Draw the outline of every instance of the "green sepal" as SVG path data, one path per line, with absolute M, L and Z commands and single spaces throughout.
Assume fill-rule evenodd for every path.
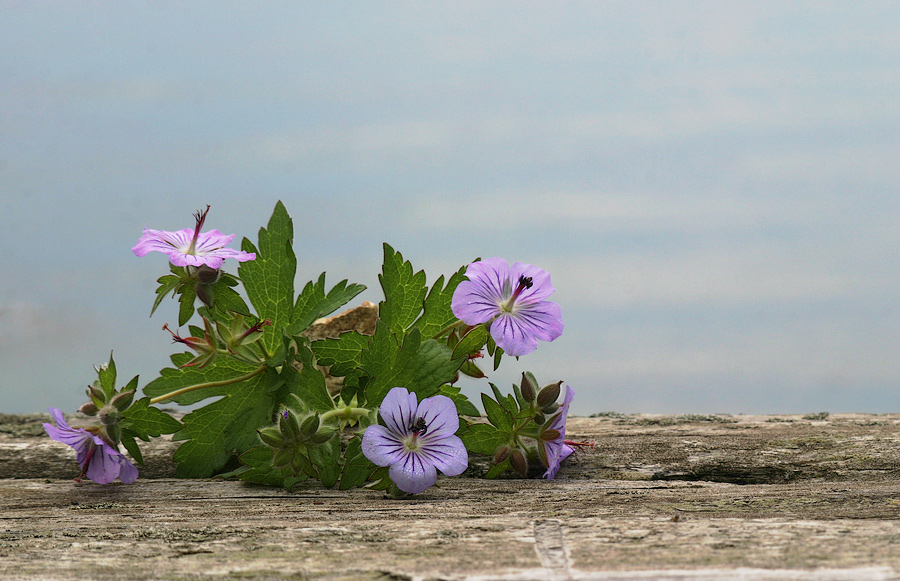
M 479 351 L 485 344 L 488 338 L 488 332 L 484 325 L 478 325 L 468 330 L 460 339 L 453 349 L 452 354 L 452 358 L 466 357 Z
M 129 430 L 123 428 L 121 442 L 126 450 L 139 465 L 144 465 L 144 460 L 141 451 L 135 439 L 135 435 Z

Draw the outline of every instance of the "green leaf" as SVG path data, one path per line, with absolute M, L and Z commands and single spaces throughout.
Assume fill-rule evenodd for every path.
M 105 394 L 108 402 L 116 392 L 116 381 L 117 377 L 116 368 L 112 353 L 111 352 L 108 362 L 98 367 L 97 369 L 100 386 Z
M 274 353 L 282 341 L 283 329 L 292 321 L 294 305 L 293 284 L 296 271 L 296 258 L 292 249 L 293 233 L 293 224 L 283 204 L 280 200 L 276 205 L 267 227 L 259 230 L 258 248 L 245 238 L 242 242 L 242 250 L 255 253 L 257 259 L 240 263 L 238 272 L 243 283 L 248 297 L 260 320 L 269 319 L 272 324 L 264 328 L 261 344 L 267 353 Z
M 194 313 L 194 305 L 196 297 L 196 290 L 194 284 L 184 284 L 181 289 L 181 293 L 179 297 L 179 326 L 183 326 L 190 320 Z
M 443 385 L 440 390 L 440 394 L 447 396 L 453 401 L 457 408 L 458 415 L 473 416 L 480 416 L 480 412 L 470 401 L 466 396 L 460 393 L 460 388 L 452 385 Z
M 363 454 L 361 448 L 361 438 L 354 438 L 350 442 L 343 455 L 344 460 L 339 482 L 339 489 L 345 490 L 363 485 L 377 468 Z
M 182 276 L 170 274 L 160 277 L 157 281 L 160 285 L 156 291 L 157 295 L 151 310 L 151 317 L 168 293 L 172 292 L 174 294 L 182 281 Z M 173 266 L 172 268 L 178 268 Z
M 330 314 L 351 300 L 365 289 L 365 285 L 349 284 L 346 279 L 338 283 L 326 294 L 325 289 L 325 273 L 322 273 L 315 283 L 309 282 L 298 296 L 294 307 L 293 320 L 285 333 L 290 336 L 298 334 L 305 330 L 316 320 Z
M 469 452 L 486 455 L 493 455 L 498 447 L 508 442 L 509 434 L 502 431 L 493 425 L 480 423 L 470 425 L 464 433 L 460 436 Z
M 150 397 L 144 397 L 134 402 L 123 414 L 122 426 L 133 432 L 135 436 L 148 442 L 150 437 L 158 437 L 163 434 L 172 434 L 182 428 L 182 424 L 170 415 L 155 407 L 150 407 Z
M 442 287 L 444 279 L 441 275 L 434 284 L 424 302 L 424 309 L 422 314 L 414 324 L 421 332 L 424 337 L 434 337 L 454 323 L 458 321 L 451 308 L 452 297 L 459 283 L 465 280 L 465 266 L 449 277 L 446 286 Z
M 512 416 L 505 408 L 491 398 L 486 393 L 481 393 L 482 402 L 485 409 L 485 413 L 489 421 L 500 430 L 509 433 L 512 429 Z
M 144 463 L 143 457 L 139 447 L 135 439 L 135 435 L 128 430 L 124 429 L 123 430 L 121 441 L 128 452 L 135 460 L 138 464 L 143 465 Z
M 431 339 L 423 342 L 419 330 L 415 327 L 406 335 L 401 345 L 399 337 L 391 331 L 383 320 L 378 320 L 376 327 L 376 332 L 369 345 L 361 354 L 360 366 L 370 378 L 366 388 L 366 400 L 369 406 L 378 406 L 388 391 L 394 387 L 404 387 L 417 394 L 420 399 L 434 395 L 444 383 L 449 383 L 454 377 L 463 360 L 451 360 L 449 347 Z
M 288 392 L 297 396 L 309 409 L 321 412 L 326 412 L 334 409 L 334 402 L 327 390 L 324 375 L 317 367 L 312 353 L 308 347 L 303 346 L 297 351 L 303 364 L 302 369 L 298 371 L 292 367 L 285 369 L 280 375 L 284 376 Z
M 339 377 L 345 376 L 359 366 L 362 351 L 372 338 L 355 331 L 342 333 L 338 338 L 329 338 L 310 342 L 310 347 L 319 359 L 319 364 L 331 366 L 330 372 L 332 376 Z
M 186 387 L 212 382 L 225 382 L 238 378 L 254 371 L 256 367 L 247 363 L 224 357 L 217 358 L 214 363 L 202 369 L 196 366 L 182 367 L 195 357 L 192 353 L 186 352 L 172 355 L 171 359 L 175 367 L 161 369 L 159 377 L 152 381 L 143 388 L 144 394 L 152 398 L 158 397 Z M 215 386 L 187 393 L 170 400 L 183 405 L 189 405 L 210 397 L 225 395 L 232 387 L 227 385 L 219 387 Z
M 229 312 L 239 313 L 245 315 L 250 315 L 251 311 L 244 300 L 239 293 L 232 288 L 237 284 L 237 280 L 233 276 L 223 273 L 217 281 L 211 285 L 213 296 L 214 297 L 213 304 L 216 312 L 222 314 Z
M 295 476 L 289 468 L 276 468 L 271 465 L 273 450 L 265 446 L 257 446 L 242 454 L 239 459 L 248 469 L 236 471 L 236 476 L 242 480 L 270 486 L 283 486 L 286 490 L 290 491 L 296 483 L 308 479 L 305 474 Z
M 186 440 L 175 452 L 174 460 L 179 463 L 176 473 L 179 477 L 192 478 L 206 478 L 221 470 L 232 455 L 241 454 L 259 443 L 256 430 L 271 423 L 274 407 L 273 397 L 268 393 L 270 381 L 265 376 L 274 371 L 269 370 L 245 380 L 225 386 L 222 398 L 190 413 L 183 420 L 184 427 L 172 438 L 177 441 Z
M 316 468 L 320 480 L 325 488 L 333 488 L 338 481 L 341 473 L 340 456 L 340 437 L 334 436 L 323 444 L 308 447 L 309 457 L 310 460 Z
M 511 462 L 509 458 L 507 458 L 499 463 L 491 466 L 487 473 L 485 474 L 484 478 L 488 479 L 492 479 L 496 478 L 505 472 L 512 469 Z
M 384 252 L 384 261 L 382 273 L 378 277 L 384 293 L 385 299 L 379 306 L 379 316 L 394 333 L 403 333 L 417 318 L 423 307 L 423 303 L 426 293 L 426 276 L 423 270 L 415 273 L 410 262 L 404 261 L 402 255 L 385 243 L 383 248 Z

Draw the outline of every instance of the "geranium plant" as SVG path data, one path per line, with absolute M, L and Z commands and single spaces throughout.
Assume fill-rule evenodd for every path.
M 561 335 L 563 327 L 559 306 L 545 299 L 553 292 L 549 274 L 535 266 L 494 258 L 474 261 L 428 287 L 425 276 L 386 243 L 380 282 L 384 294 L 373 336 L 349 330 L 335 338 L 311 340 L 303 334 L 316 320 L 337 311 L 365 289 L 343 280 L 328 289 L 324 273 L 295 292 L 297 262 L 293 250 L 293 223 L 281 201 L 255 244 L 245 237 L 239 251 L 228 247 L 235 236 L 201 231 L 210 208 L 196 214 L 194 227 L 172 232 L 146 229 L 132 251 L 139 257 L 157 251 L 168 255 L 171 271 L 160 278 L 151 316 L 167 296 L 178 297 L 178 332 L 165 325 L 175 342 L 189 350 L 171 355 L 171 365 L 142 388 L 144 397 L 137 397 L 137 376 L 119 390 L 114 360 L 97 369 L 99 378 L 87 391 L 89 400 L 79 411 L 88 418 L 86 425 L 72 427 L 58 410 L 50 409 L 56 425 L 44 424 L 50 437 L 75 448 L 82 476 L 99 483 L 134 481 L 138 469 L 120 452 L 120 444 L 139 465 L 143 462 L 138 442 L 169 433 L 181 443 L 174 455 L 178 476 L 196 478 L 224 475 L 289 489 L 310 478 L 343 489 L 365 485 L 402 495 L 422 492 L 434 484 L 439 472 L 452 477 L 466 470 L 469 451 L 492 456 L 489 478 L 511 470 L 527 476 L 530 466 L 540 466 L 551 479 L 574 448 L 565 438 L 566 415 L 574 394 L 569 387 L 560 405 L 560 381 L 539 389 L 530 372 L 506 397 L 491 383 L 491 395 L 482 395 L 487 421 L 454 384 L 462 374 L 477 378 L 486 377 L 475 361 L 487 350 L 496 370 L 504 354 L 520 356 Z M 195 407 L 179 419 L 157 407 L 174 404 Z M 328 391 L 323 367 L 342 380 L 339 392 Z M 224 271 L 230 259 L 239 261 L 236 275 Z

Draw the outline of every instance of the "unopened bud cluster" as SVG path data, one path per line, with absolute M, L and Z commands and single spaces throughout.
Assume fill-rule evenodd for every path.
M 316 476 L 316 471 L 309 457 L 309 445 L 322 445 L 335 436 L 337 430 L 323 425 L 318 413 L 308 413 L 301 415 L 289 408 L 277 414 L 276 424 L 258 430 L 259 439 L 267 446 L 274 449 L 272 464 L 274 468 L 289 469 L 295 476 L 305 473 L 311 476 Z

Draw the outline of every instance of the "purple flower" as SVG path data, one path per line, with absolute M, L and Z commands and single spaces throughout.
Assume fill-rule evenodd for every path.
M 458 411 L 451 398 L 441 395 L 430 397 L 417 404 L 416 395 L 401 387 L 395 387 L 388 392 L 381 405 L 380 414 L 385 425 L 373 425 L 368 427 L 363 435 L 362 450 L 367 458 L 378 466 L 390 466 L 389 476 L 399 489 L 408 493 L 420 493 L 436 483 L 438 469 L 447 476 L 460 475 L 468 466 L 468 456 L 464 444 L 455 434 L 459 427 Z
M 567 458 L 573 453 L 574 449 L 566 443 L 566 429 L 565 425 L 570 404 L 574 398 L 574 391 L 570 386 L 566 386 L 566 393 L 564 400 L 557 413 L 543 430 L 554 430 L 559 433 L 557 437 L 549 441 L 539 440 L 539 444 L 542 448 L 539 452 L 547 467 L 544 477 L 548 479 L 554 479 L 559 469 L 561 462 Z
M 545 300 L 555 290 L 546 271 L 531 265 L 517 262 L 511 267 L 502 258 L 491 258 L 469 264 L 466 272 L 467 280 L 460 283 L 454 293 L 451 305 L 454 315 L 469 326 L 490 322 L 490 332 L 495 342 L 509 355 L 518 356 L 529 353 L 537 347 L 538 340 L 551 341 L 560 336 L 564 327 L 559 306 L 555 303 Z
M 201 229 L 209 209 L 208 204 L 206 210 L 195 214 L 196 224 L 195 229 L 184 229 L 173 232 L 160 230 L 144 229 L 144 233 L 132 250 L 137 256 L 142 257 L 154 250 L 168 255 L 171 263 L 176 266 L 192 266 L 197 267 L 205 265 L 213 269 L 219 269 L 226 258 L 234 258 L 242 262 L 256 259 L 256 254 L 236 250 L 225 247 L 234 239 L 235 235 L 225 235 L 217 230 L 201 233 Z
M 77 452 L 77 461 L 83 470 L 76 480 L 84 476 L 97 483 L 104 484 L 112 482 L 118 478 L 124 483 L 132 483 L 138 478 L 137 468 L 118 451 L 98 436 L 82 428 L 73 428 L 68 425 L 61 410 L 49 407 L 49 412 L 56 424 L 43 423 L 44 429 L 52 439 L 70 446 Z

